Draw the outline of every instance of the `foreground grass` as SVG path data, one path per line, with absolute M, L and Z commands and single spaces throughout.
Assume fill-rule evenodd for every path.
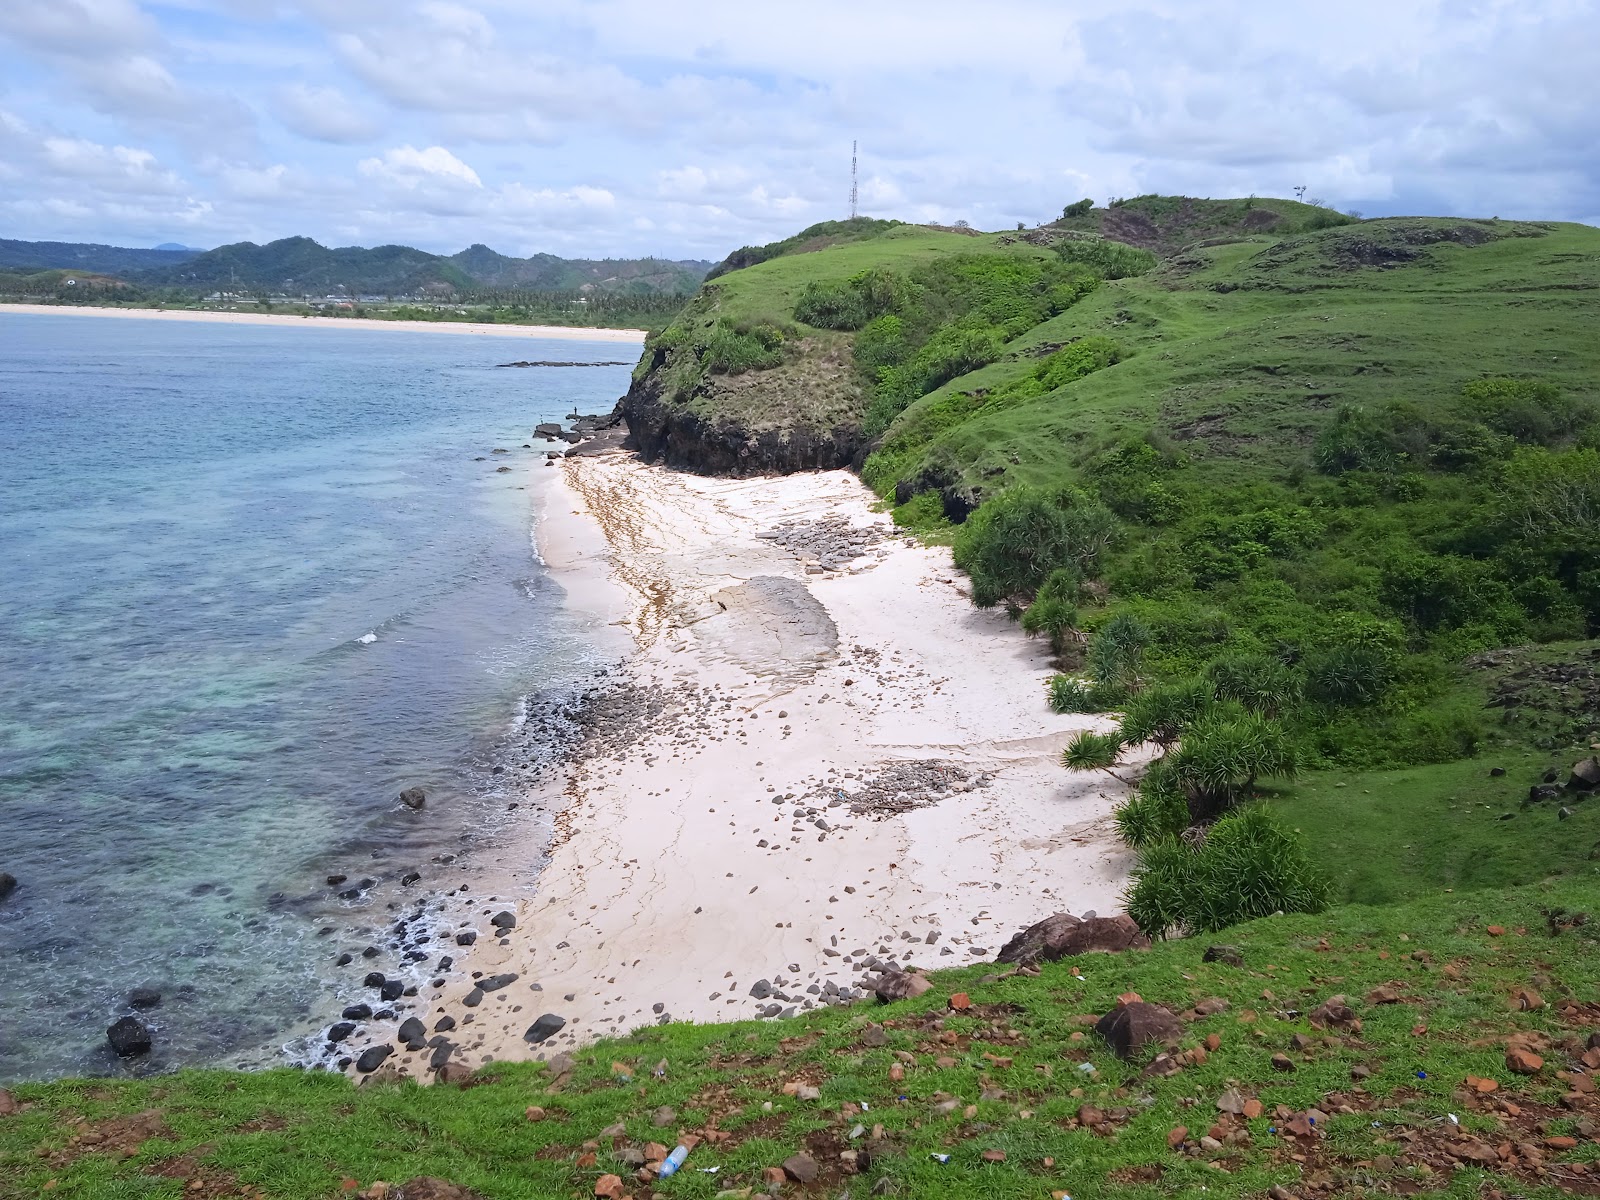
M 804 1149 L 821 1167 L 814 1185 L 786 1184 L 782 1195 L 1037 1198 L 1064 1190 L 1076 1196 L 1261 1195 L 1280 1185 L 1299 1195 L 1386 1192 L 1542 1196 L 1600 1191 L 1595 1096 L 1571 1065 L 1600 1021 L 1600 959 L 1588 924 L 1551 934 L 1545 911 L 1600 906 L 1600 884 L 1570 879 L 1509 891 L 1438 895 L 1406 904 L 1264 920 L 1229 932 L 1246 965 L 1201 962 L 1204 942 L 1172 942 L 1145 953 L 1047 963 L 1040 975 L 997 978 L 983 966 L 937 975 L 932 993 L 893 1006 L 817 1012 L 786 1022 L 662 1027 L 584 1050 L 561 1081 L 540 1064 L 490 1065 L 465 1086 L 366 1085 L 323 1074 L 191 1072 L 145 1080 L 70 1081 L 16 1088 L 22 1111 L 0 1118 L 0 1197 L 254 1196 L 306 1200 L 425 1175 L 448 1179 L 491 1200 L 590 1195 L 603 1172 L 622 1175 L 632 1194 L 702 1198 L 763 1192 L 762 1172 Z M 1086 1023 L 1129 988 L 1178 1012 L 1218 996 L 1226 1011 L 1186 1019 L 1184 1067 L 1166 1078 L 1114 1059 Z M 636 1182 L 619 1154 L 699 1134 L 685 1172 L 667 1181 Z M 1332 994 L 1346 994 L 1361 1020 L 1360 1030 L 1314 1029 L 1307 1015 Z M 1507 1073 L 1505 1039 L 1526 1034 L 1547 1062 L 1533 1077 Z M 1265 1106 L 1256 1118 L 1220 1115 L 1217 1100 L 1230 1087 Z M 1293 1135 L 1288 1119 L 1316 1106 L 1322 1114 L 1308 1136 Z M 859 1175 L 845 1175 L 838 1154 L 851 1147 L 870 1160 Z M 818 1100 L 793 1099 L 783 1086 L 797 1081 L 820 1089 Z M 1083 1105 L 1100 1108 L 1104 1122 L 1080 1128 Z M 946 1002 L 964 990 L 974 1007 L 954 1013 Z M 1492 1091 L 1466 1090 L 1468 1076 L 1495 1081 Z M 1517 988 L 1536 989 L 1532 1010 L 1521 1010 Z M 1187 1127 L 1186 1148 L 1169 1149 L 1169 1133 Z M 1198 1148 L 1208 1130 L 1226 1140 L 1220 1148 Z

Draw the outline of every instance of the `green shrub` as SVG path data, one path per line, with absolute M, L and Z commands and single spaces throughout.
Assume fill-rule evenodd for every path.
M 1142 669 L 1145 653 L 1151 642 L 1151 631 L 1139 618 L 1124 610 L 1115 614 L 1095 631 L 1090 641 L 1088 657 L 1089 667 L 1098 681 L 1128 693 L 1136 693 L 1144 684 Z
M 1115 520 L 1105 508 L 1073 489 L 1040 489 L 1019 484 L 983 504 L 961 527 L 954 544 L 954 562 L 972 579 L 974 602 L 984 608 L 1004 602 L 1019 602 L 1033 595 L 1055 569 L 1070 565 L 1092 576 L 1099 557 L 1115 533 Z
M 1087 198 L 1066 205 L 1063 210 L 1063 219 L 1073 219 L 1088 215 L 1093 207 L 1093 200 Z
M 1235 654 L 1213 661 L 1208 668 L 1208 675 L 1219 699 L 1236 701 L 1249 711 L 1272 717 L 1282 714 L 1299 700 L 1303 685 L 1299 675 L 1280 660 L 1265 654 Z
M 1077 612 L 1073 604 L 1066 600 L 1052 596 L 1038 596 L 1022 615 L 1021 623 L 1024 630 L 1030 637 L 1042 635 L 1047 638 L 1053 653 L 1059 656 L 1066 654 L 1071 645 L 1077 622 Z
M 1298 768 L 1298 750 L 1292 737 L 1279 723 L 1235 705 L 1220 704 L 1202 713 L 1185 732 L 1180 746 L 1173 756 L 1173 771 L 1188 795 L 1193 816 L 1203 820 L 1228 809 L 1250 794 L 1258 779 L 1268 777 L 1294 777 Z
M 1263 805 L 1252 805 L 1235 811 L 1213 824 L 1197 850 L 1170 836 L 1143 847 L 1126 898 L 1127 912 L 1143 929 L 1156 935 L 1212 933 L 1242 922 L 1282 912 L 1321 912 L 1328 902 L 1329 884 L 1312 865 L 1304 840 Z
M 1189 825 L 1190 817 L 1185 797 L 1163 760 L 1157 760 L 1147 771 L 1138 788 L 1114 813 L 1119 835 L 1126 844 L 1135 848 L 1147 847 L 1165 839 L 1178 837 Z
M 818 328 L 838 330 L 856 330 L 866 324 L 871 318 L 860 293 L 847 282 L 826 283 L 813 281 L 803 288 L 794 306 L 794 316 L 798 320 Z
M 1210 708 L 1212 701 L 1211 686 L 1204 681 L 1191 679 L 1152 687 L 1134 696 L 1128 701 L 1120 726 L 1121 739 L 1130 746 L 1150 742 L 1165 748 L 1177 741 L 1188 727 Z
M 935 491 L 926 491 L 917 494 L 904 504 L 892 509 L 892 519 L 897 526 L 923 531 L 947 528 L 951 525 L 945 514 L 943 503 L 939 493 Z
M 1122 748 L 1122 744 L 1117 734 L 1082 729 L 1074 735 L 1061 754 L 1062 764 L 1069 769 L 1079 771 L 1099 769 L 1108 770 L 1115 765 Z
M 1471 414 L 1490 428 L 1526 444 L 1554 445 L 1595 420 L 1595 409 L 1591 403 L 1567 396 L 1555 385 L 1541 381 L 1504 378 L 1474 380 L 1463 387 L 1462 392 Z
M 748 331 L 740 331 L 726 319 L 722 319 L 712 329 L 701 352 L 701 362 L 710 372 L 734 375 L 778 366 L 783 360 L 781 350 L 783 335 L 775 326 L 762 325 Z
M 1378 701 L 1394 682 L 1397 656 L 1379 645 L 1333 645 L 1314 651 L 1305 663 L 1307 694 L 1313 699 L 1327 704 L 1343 706 L 1369 705 Z
M 1092 692 L 1090 684 L 1081 679 L 1061 674 L 1052 676 L 1047 686 L 1047 705 L 1052 712 L 1063 714 L 1100 712 L 1091 704 Z
M 878 317 L 866 324 L 856 336 L 853 353 L 856 364 L 869 377 L 876 378 L 884 368 L 895 366 L 903 362 L 909 352 L 905 340 L 904 322 L 900 316 L 890 313 Z
M 1154 269 L 1157 260 L 1153 253 L 1121 242 L 1091 237 L 1073 237 L 1056 243 L 1054 248 L 1064 261 L 1093 269 L 1104 279 L 1115 280 L 1140 275 Z
M 1394 470 L 1401 461 L 1401 452 L 1396 444 L 1390 424 L 1362 406 L 1345 404 L 1338 407 L 1332 420 L 1318 435 L 1314 443 L 1313 458 L 1319 470 L 1326 474 L 1336 475 L 1355 470 L 1385 472 Z

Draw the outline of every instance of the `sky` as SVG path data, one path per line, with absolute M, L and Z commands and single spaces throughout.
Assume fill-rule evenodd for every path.
M 1161 192 L 1213 197 L 1305 193 L 1343 211 L 1472 215 L 1600 221 L 1600 0 L 1346 0 L 1336 5 L 1290 0 L 805 0 L 0 0 L 0 238 L 204 246 L 305 234 L 331 245 L 407 244 L 446 254 L 480 241 L 510 255 L 710 257 L 849 214 L 851 141 L 860 141 L 860 209 L 866 215 L 998 229 L 1053 219 L 1067 202 Z

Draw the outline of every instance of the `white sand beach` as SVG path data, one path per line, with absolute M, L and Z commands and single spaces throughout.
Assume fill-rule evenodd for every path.
M 631 639 L 634 683 L 667 690 L 667 712 L 631 746 L 576 764 L 565 786 L 549 863 L 538 870 L 534 851 L 503 846 L 473 885 L 471 899 L 451 897 L 434 921 L 442 942 L 468 927 L 479 935 L 440 989 L 424 987 L 412 1012 L 429 1028 L 452 1016 L 456 1063 L 533 1058 L 659 1020 L 726 1021 L 817 1004 L 834 988 L 859 989 L 868 959 L 932 968 L 989 959 L 1012 934 L 1055 911 L 1117 910 L 1130 863 L 1109 819 L 1123 787 L 1110 777 L 1069 774 L 1057 757 L 1071 732 L 1101 719 L 1051 714 L 1044 704 L 1047 655 L 1000 612 L 973 609 L 947 549 L 914 546 L 869 506 L 871 494 L 846 471 L 753 479 L 709 479 L 644 465 L 616 452 L 538 467 L 541 551 L 574 605 Z M 766 534 L 790 520 L 812 526 L 834 517 L 882 538 L 845 570 L 819 570 Z M 544 1012 L 566 1020 L 559 1034 L 534 1047 L 523 1033 Z M 427 1076 L 429 1050 L 390 1059 L 407 1075 Z M 516 980 L 475 996 L 471 973 Z M 489 917 L 508 908 L 518 921 L 500 940 Z M 853 811 L 860 799 L 909 812 Z M 763 978 L 785 999 L 749 995 Z
M 0 318 L 8 314 L 61 315 L 117 319 L 213 323 L 237 325 L 289 325 L 310 329 L 366 329 L 457 334 L 507 338 L 555 339 L 641 345 L 646 334 L 642 330 L 576 327 L 391 320 L 349 317 L 309 317 L 272 313 L 108 308 L 74 305 L 0 304 Z

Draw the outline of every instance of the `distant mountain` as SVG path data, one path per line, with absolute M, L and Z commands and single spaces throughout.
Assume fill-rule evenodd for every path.
M 199 248 L 189 247 L 179 243 L 168 242 L 158 244 L 155 248 L 156 250 L 179 251 L 194 253 L 199 253 L 204 252 Z
M 201 251 L 170 245 L 150 249 L 113 247 L 105 245 L 52 242 L 34 242 L 0 239 L 0 269 L 61 269 L 123 275 L 150 270 L 174 267 L 198 255 Z
M 522 259 L 504 256 L 482 244 L 476 244 L 448 259 L 483 287 L 500 289 L 573 290 L 590 287 L 611 291 L 663 292 L 693 292 L 712 264 L 698 260 L 626 259 L 570 260 L 547 254 L 538 254 Z
M 137 282 L 169 286 L 279 291 L 288 293 L 403 294 L 428 291 L 531 290 L 571 291 L 584 288 L 637 293 L 692 292 L 711 264 L 650 259 L 569 260 L 545 253 L 524 259 L 506 257 L 479 243 L 449 258 L 402 246 L 328 248 L 307 237 L 291 237 L 263 245 L 247 242 L 224 246 L 137 275 Z

